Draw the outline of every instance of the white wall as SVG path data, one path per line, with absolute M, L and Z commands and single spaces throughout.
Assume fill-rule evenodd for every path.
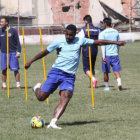
M 19 8 L 20 10 L 20 14 L 23 16 L 37 16 L 37 19 L 34 19 L 33 22 L 35 24 L 54 24 L 53 20 L 53 16 L 54 16 L 52 12 L 51 5 L 51 0 L 19 0 L 19 4 L 20 4 Z M 99 1 L 99 0 L 89 0 L 90 4 L 89 9 L 89 13 L 86 13 L 92 15 L 94 25 L 95 24 L 99 23 L 99 21 L 103 19 L 103 9 L 100 4 Z M 18 0 L 1 0 L 1 6 L 3 6 L 4 7 L 1 12 L 1 14 L 12 15 L 17 15 L 18 4 Z M 122 13 L 123 9 L 122 10 L 121 0 L 101 0 L 102 1 L 108 5 L 112 8 L 121 13 Z M 79 0 L 75 0 L 77 1 Z
M 1 15 L 4 15 L 2 14 L 7 15 L 17 15 L 18 9 L 18 0 L 1 0 L 1 5 L 3 8 L 1 11 Z M 19 0 L 19 6 L 20 14 L 23 16 L 31 16 L 32 14 L 32 0 Z
M 138 32 L 134 32 L 132 33 L 120 33 L 119 36 L 120 34 L 120 39 L 127 42 L 132 42 L 136 40 L 140 40 L 140 33 Z M 28 35 L 30 36 L 25 36 L 25 44 L 28 45 L 40 45 L 40 36 L 38 35 Z M 43 44 L 46 45 L 50 44 L 51 42 L 59 38 L 64 37 L 64 35 L 59 35 L 60 34 L 56 35 L 42 35 Z M 22 36 L 20 36 L 20 41 L 22 45 L 23 40 Z
M 50 3 L 51 0 L 38 0 L 37 3 L 36 7 L 37 5 L 37 14 L 38 16 L 37 19 L 38 17 L 37 22 L 39 24 L 53 24 L 53 16 Z
M 100 21 L 101 20 L 104 18 L 103 15 L 103 10 L 105 12 L 101 5 L 100 6 L 99 0 L 94 0 L 90 0 L 89 14 L 92 15 L 93 22 L 96 26 Z M 121 3 L 121 0 L 100 0 L 101 1 L 106 4 L 110 7 L 118 12 L 122 13 L 123 11 Z

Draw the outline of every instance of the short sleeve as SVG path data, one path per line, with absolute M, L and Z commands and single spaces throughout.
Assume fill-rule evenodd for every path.
M 51 52 L 58 48 L 59 46 L 59 41 L 57 40 L 53 42 L 47 47 L 47 49 L 50 53 Z
M 84 46 L 93 45 L 94 44 L 94 40 L 92 39 L 82 38 L 82 46 Z
M 103 32 L 100 32 L 99 37 L 99 39 L 104 40 L 104 36 Z
M 120 37 L 118 33 L 117 40 L 118 41 L 120 41 Z

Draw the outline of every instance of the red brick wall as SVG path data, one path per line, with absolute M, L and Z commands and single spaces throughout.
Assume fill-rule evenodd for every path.
M 74 11 L 73 2 L 74 0 L 51 0 L 50 5 L 51 3 L 52 8 L 53 18 L 53 23 L 56 24 L 63 24 L 74 23 Z M 92 0 L 75 0 L 76 5 L 79 3 L 79 5 L 82 7 L 78 8 L 80 9 L 76 8 L 76 21 L 77 25 L 79 23 L 83 23 L 83 17 L 87 14 L 92 14 L 90 13 L 89 13 L 89 9 L 90 1 Z M 129 9 L 129 0 L 121 0 L 123 4 L 123 13 L 127 16 L 131 15 L 130 14 Z M 68 12 L 64 12 L 62 11 L 62 7 L 67 7 L 65 6 L 70 6 L 70 10 L 69 8 Z M 136 16 L 135 11 L 133 8 L 132 13 L 132 17 L 135 17 Z M 136 5 L 135 4 L 135 0 L 132 0 L 132 6 Z
M 52 9 L 53 13 L 53 18 L 54 24 L 61 24 L 74 23 L 74 13 L 73 0 L 51 0 Z M 79 5 L 82 7 L 79 7 L 79 9 L 76 7 L 76 23 L 80 23 L 83 22 L 83 16 L 84 16 L 89 13 L 89 0 L 75 0 L 76 6 L 79 3 Z M 65 6 L 70 6 L 70 10 L 69 8 L 68 12 L 64 12 L 62 11 L 62 7 L 67 7 Z
M 121 0 L 123 4 L 123 10 L 125 14 L 125 15 L 129 17 L 130 15 L 129 9 L 130 11 L 129 6 L 130 8 L 129 0 Z M 135 9 L 133 9 L 132 12 L 132 17 L 136 17 Z M 136 5 L 135 4 L 135 0 L 131 0 L 132 2 L 132 6 Z

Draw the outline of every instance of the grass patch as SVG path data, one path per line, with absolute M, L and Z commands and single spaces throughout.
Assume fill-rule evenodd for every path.
M 96 109 L 92 110 L 91 103 L 91 92 L 88 87 L 89 83 L 89 79 L 83 73 L 81 60 L 79 68 L 76 74 L 75 90 L 74 95 L 69 104 L 65 112 L 58 122 L 58 123 L 63 129 L 59 131 L 47 129 L 47 127 L 40 129 L 32 129 L 30 125 L 30 119 L 35 115 L 40 115 L 44 120 L 47 124 L 51 120 L 53 113 L 54 109 L 59 101 L 59 95 L 57 90 L 49 97 L 50 101 L 49 105 L 45 102 L 38 102 L 32 91 L 32 87 L 39 81 L 43 83 L 44 81 L 43 69 L 42 64 L 42 59 L 35 62 L 27 72 L 28 97 L 28 101 L 25 101 L 24 84 L 23 53 L 21 56 L 20 63 L 21 84 L 23 88 L 20 92 L 15 87 L 16 85 L 13 72 L 10 72 L 10 100 L 7 96 L 7 91 L 2 91 L 0 88 L 0 125 L 0 140 L 47 140 L 45 139 L 54 140 L 112 140 L 139 140 L 140 136 L 140 83 L 140 78 L 139 74 L 140 68 L 140 54 L 139 56 L 140 49 L 138 41 L 134 43 L 128 43 L 126 46 L 122 47 L 121 46 L 120 55 L 122 70 L 121 74 L 122 78 L 123 90 L 120 92 L 117 91 L 117 85 L 115 77 L 113 73 L 110 74 L 110 87 L 111 91 L 105 92 L 102 90 L 104 89 L 103 74 L 101 70 L 101 57 L 100 46 L 96 66 L 96 77 L 99 79 L 98 88 L 94 90 L 95 98 L 95 108 Z M 40 46 L 26 46 L 26 60 L 30 59 L 36 54 L 40 51 Z M 51 53 L 45 59 L 46 64 L 46 68 L 47 74 L 55 60 L 56 56 L 56 52 Z

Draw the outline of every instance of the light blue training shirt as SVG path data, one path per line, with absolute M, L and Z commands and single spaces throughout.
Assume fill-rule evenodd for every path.
M 83 45 L 83 47 L 89 45 L 89 46 L 93 44 L 94 42 L 94 40 L 92 39 L 83 38 L 75 37 L 75 39 L 71 42 L 69 43 L 67 42 L 65 37 L 54 41 L 54 42 L 47 47 L 47 49 L 50 53 L 51 52 L 57 49 L 58 48 L 62 50 L 60 51 L 56 60 L 52 67 L 55 68 L 61 69 L 62 70 L 66 72 L 71 74 L 75 74 L 76 70 L 77 71 L 79 64 L 80 54 L 80 50 L 82 49 L 80 49 Z
M 117 30 L 112 28 L 108 28 L 106 29 L 99 34 L 99 39 L 113 41 L 120 41 L 120 39 L 119 34 Z M 118 50 L 119 52 L 118 47 L 118 46 L 114 44 L 109 44 L 111 45 L 105 45 L 105 56 L 113 56 L 118 55 Z

